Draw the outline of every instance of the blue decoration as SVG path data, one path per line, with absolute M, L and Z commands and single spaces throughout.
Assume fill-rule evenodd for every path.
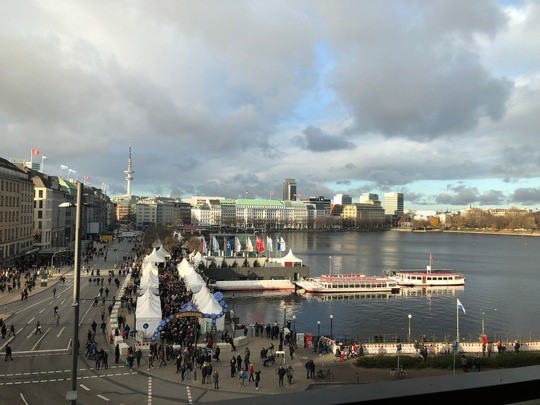
M 223 299 L 223 293 L 219 291 L 214 294 L 214 297 L 218 302 Z
M 151 340 L 154 341 L 156 340 L 156 337 L 154 336 L 152 336 Z

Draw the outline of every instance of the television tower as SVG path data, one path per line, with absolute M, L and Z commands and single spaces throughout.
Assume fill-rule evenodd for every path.
M 128 160 L 128 167 L 126 171 L 123 172 L 126 174 L 125 180 L 127 181 L 127 194 L 130 198 L 131 196 L 131 181 L 134 179 L 133 174 L 135 173 L 132 169 L 131 147 L 131 142 L 130 141 Z

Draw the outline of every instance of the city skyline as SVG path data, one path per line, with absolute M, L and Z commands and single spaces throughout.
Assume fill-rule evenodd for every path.
M 484 1 L 470 2 L 443 1 L 426 3 L 376 2 L 250 2 L 220 3 L 200 1 L 113 4 L 105 3 L 11 3 L 6 9 L 7 21 L 0 37 L 6 55 L 2 63 L 5 80 L 0 82 L 0 134 L 6 141 L 1 154 L 5 159 L 22 158 L 45 164 L 44 172 L 50 175 L 72 174 L 97 188 L 106 185 L 108 196 L 127 194 L 125 175 L 130 144 L 133 168 L 132 195 L 188 197 L 194 195 L 222 195 L 228 198 L 280 198 L 284 178 L 296 179 L 298 199 L 348 193 L 356 202 L 362 193 L 404 193 L 406 210 L 459 210 L 469 206 L 537 209 L 540 204 L 540 163 L 536 115 L 540 108 L 540 55 L 540 5 L 533 1 Z

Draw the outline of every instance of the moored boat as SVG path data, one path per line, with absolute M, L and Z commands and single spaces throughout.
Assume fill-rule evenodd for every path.
M 297 288 L 305 293 L 358 293 L 383 292 L 398 293 L 400 288 L 396 281 L 388 277 L 381 277 L 367 276 L 363 274 L 324 274 L 320 276 L 295 281 Z
M 430 254 L 430 260 L 425 269 L 391 270 L 385 270 L 385 275 L 396 281 L 400 286 L 417 287 L 448 286 L 463 286 L 465 283 L 465 278 L 463 274 L 450 269 L 432 269 L 432 258 Z
M 274 290 L 279 291 L 294 291 L 296 287 L 289 279 L 266 279 L 262 280 L 230 280 L 210 281 L 208 286 L 214 289 L 224 291 L 270 291 Z

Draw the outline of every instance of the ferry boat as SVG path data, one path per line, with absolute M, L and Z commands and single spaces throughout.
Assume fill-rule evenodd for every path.
M 396 281 L 400 286 L 417 287 L 446 286 L 463 286 L 465 283 L 465 278 L 463 274 L 450 269 L 432 269 L 432 258 L 430 254 L 429 264 L 423 269 L 397 270 L 385 270 L 385 275 Z
M 294 282 L 297 287 L 297 293 L 358 293 L 383 292 L 398 293 L 400 288 L 396 281 L 388 277 L 382 277 L 368 276 L 364 274 L 323 274 L 323 275 Z

